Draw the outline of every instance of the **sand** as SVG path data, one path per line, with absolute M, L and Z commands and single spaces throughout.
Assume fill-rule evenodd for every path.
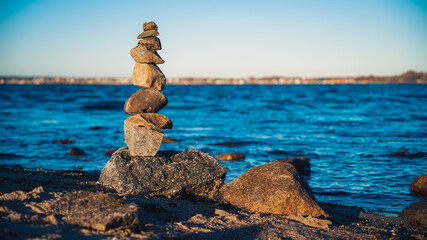
M 202 199 L 174 199 L 139 196 L 123 196 L 101 186 L 97 181 L 100 172 L 91 172 L 64 170 L 27 169 L 18 166 L 14 167 L 0 167 L 0 239 L 195 239 L 427 239 L 427 227 L 415 225 L 403 218 L 378 215 L 359 208 L 325 203 L 319 203 L 333 218 L 333 220 L 305 217 L 250 213 L 225 205 Z M 83 222 L 74 216 L 69 216 L 57 203 L 66 201 L 70 195 L 77 196 L 99 196 L 100 205 L 105 206 L 98 211 L 96 206 L 91 205 L 84 199 L 76 199 L 79 205 L 72 214 L 83 214 Z M 122 205 L 120 212 L 116 207 L 108 207 L 111 202 Z M 97 223 L 100 216 L 104 223 Z M 74 221 L 69 220 L 74 217 Z

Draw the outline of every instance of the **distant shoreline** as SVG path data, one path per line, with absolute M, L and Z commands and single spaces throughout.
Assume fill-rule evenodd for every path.
M 353 77 L 331 78 L 310 78 L 288 77 L 236 78 L 171 78 L 167 79 L 167 84 L 174 85 L 288 85 L 321 84 L 408 84 L 427 84 L 427 73 L 410 71 L 408 71 L 400 75 L 394 76 L 369 76 Z M 105 85 L 132 85 L 130 78 L 84 78 L 62 77 L 0 77 L 0 84 L 70 84 Z

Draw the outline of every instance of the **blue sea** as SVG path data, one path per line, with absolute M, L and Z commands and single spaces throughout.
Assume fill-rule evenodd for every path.
M 242 152 L 247 158 L 238 161 L 220 162 L 229 168 L 226 181 L 231 181 L 250 168 L 281 158 L 294 157 L 311 158 L 311 174 L 306 177 L 318 200 L 328 202 L 361 207 L 372 210 L 400 211 L 408 205 L 423 199 L 410 193 L 409 188 L 414 179 L 422 173 L 427 174 L 427 85 L 409 85 L 214 85 L 190 86 L 168 85 L 163 92 L 169 100 L 169 104 L 159 112 L 169 117 L 174 123 L 174 129 L 164 131 L 165 135 L 182 141 L 175 143 L 162 143 L 162 150 L 182 150 L 193 148 L 214 155 L 229 152 Z M 0 143 L 0 164 L 5 165 L 19 164 L 26 168 L 63 169 L 81 167 L 85 170 L 101 170 L 110 158 L 103 154 L 109 150 L 125 146 L 123 122 L 127 116 L 123 111 L 124 102 L 139 87 L 122 85 L 1 85 L 0 94 Z M 87 153 L 82 156 L 67 155 L 71 147 L 79 147 Z M 66 138 L 74 140 L 75 144 L 54 144 L 52 141 Z M 239 142 L 235 147 L 219 146 L 214 144 L 228 141 Z

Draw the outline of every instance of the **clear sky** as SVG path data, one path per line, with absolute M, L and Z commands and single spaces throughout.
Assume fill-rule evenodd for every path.
M 85 0 L 0 0 L 0 75 L 25 76 L 131 77 L 134 62 L 128 51 L 137 44 L 136 36 L 140 33 L 144 22 L 154 21 L 158 24 L 163 49 L 158 52 L 165 61 L 160 67 L 167 77 L 234 77 L 290 76 L 313 77 L 375 75 L 395 75 L 410 69 L 417 71 L 427 71 L 427 0 L 277 0 L 253 1 L 249 0 L 181 1 L 152 0 L 148 1 Z

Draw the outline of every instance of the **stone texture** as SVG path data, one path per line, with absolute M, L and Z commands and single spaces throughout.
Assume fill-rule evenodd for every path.
M 154 64 L 146 64 L 136 63 L 133 72 L 131 81 L 133 85 L 139 86 L 148 89 L 152 89 L 158 91 L 159 91 L 163 90 L 166 84 L 166 78 L 159 68 Z
M 209 197 L 215 193 L 218 188 L 222 185 L 228 169 L 224 166 L 218 163 L 218 161 L 210 155 L 193 149 L 188 149 L 182 152 L 172 155 L 164 154 L 163 156 L 147 157 L 131 157 L 127 148 L 120 148 L 112 157 L 101 172 L 99 181 L 103 184 L 114 189 L 121 194 L 139 194 L 151 196 L 164 196 L 168 197 L 191 196 L 198 196 Z
M 142 63 L 151 63 L 160 64 L 164 63 L 164 62 L 160 56 L 159 56 L 155 50 L 151 50 L 146 47 L 146 46 L 138 44 L 138 45 L 133 48 L 130 50 L 130 54 L 135 61 L 135 62 Z
M 138 35 L 137 38 L 138 39 L 149 37 L 158 36 L 159 34 L 160 33 L 156 30 L 147 30 L 149 31 L 145 31 Z
M 279 161 L 274 161 L 265 165 L 253 167 L 236 179 L 229 183 L 224 185 L 220 190 L 221 197 L 224 202 L 246 210 L 250 212 L 267 213 L 286 215 L 308 216 L 317 217 L 329 217 L 329 215 L 317 204 L 309 186 L 301 175 L 297 171 L 293 165 Z
M 124 122 L 124 126 L 125 142 L 129 148 L 129 154 L 132 156 L 155 156 L 160 148 L 164 134 L 158 131 L 150 129 L 146 127 L 140 126 L 127 119 Z
M 141 126 L 155 130 L 160 132 L 162 128 L 163 129 L 172 129 L 173 125 L 172 121 L 166 116 L 160 114 L 154 113 L 143 113 L 141 114 L 135 115 L 131 117 L 128 117 L 126 121 L 131 122 L 131 123 L 136 125 Z
M 244 154 L 239 152 L 235 152 L 233 153 L 228 153 L 220 154 L 216 156 L 216 159 L 224 161 L 237 160 L 241 160 L 245 158 Z
M 156 30 L 158 30 L 158 26 L 152 21 L 148 22 L 143 24 L 143 31 L 154 30 L 158 31 Z
M 305 175 L 309 175 L 310 173 L 311 166 L 309 161 L 311 160 L 308 158 L 298 157 L 294 157 L 296 158 L 287 158 L 279 159 L 278 161 L 289 163 L 296 167 L 296 169 L 300 174 Z
M 125 103 L 124 108 L 124 112 L 130 115 L 135 115 L 141 113 L 156 113 L 168 104 L 168 99 L 161 92 L 149 89 L 140 89 L 134 93 L 129 97 Z
M 141 45 L 143 45 L 152 50 L 161 50 L 161 43 L 159 38 L 155 37 L 146 37 L 148 38 L 144 38 L 140 40 L 139 40 L 138 44 Z
M 69 224 L 76 225 L 81 227 L 90 228 L 103 231 L 121 227 L 127 227 L 132 228 L 139 225 L 138 208 L 135 203 L 128 204 L 124 204 L 119 200 L 113 197 L 103 193 L 83 191 L 73 191 L 65 195 L 52 204 L 50 214 L 58 215 L 62 215 L 62 220 Z
M 422 174 L 418 176 L 411 185 L 410 189 L 409 190 L 414 193 L 419 195 L 426 196 L 427 196 L 427 175 L 423 174 Z
M 427 201 L 420 201 L 422 202 L 415 203 L 410 205 L 404 209 L 402 211 L 398 216 L 403 217 L 416 224 L 421 224 L 425 226 L 427 226 Z

